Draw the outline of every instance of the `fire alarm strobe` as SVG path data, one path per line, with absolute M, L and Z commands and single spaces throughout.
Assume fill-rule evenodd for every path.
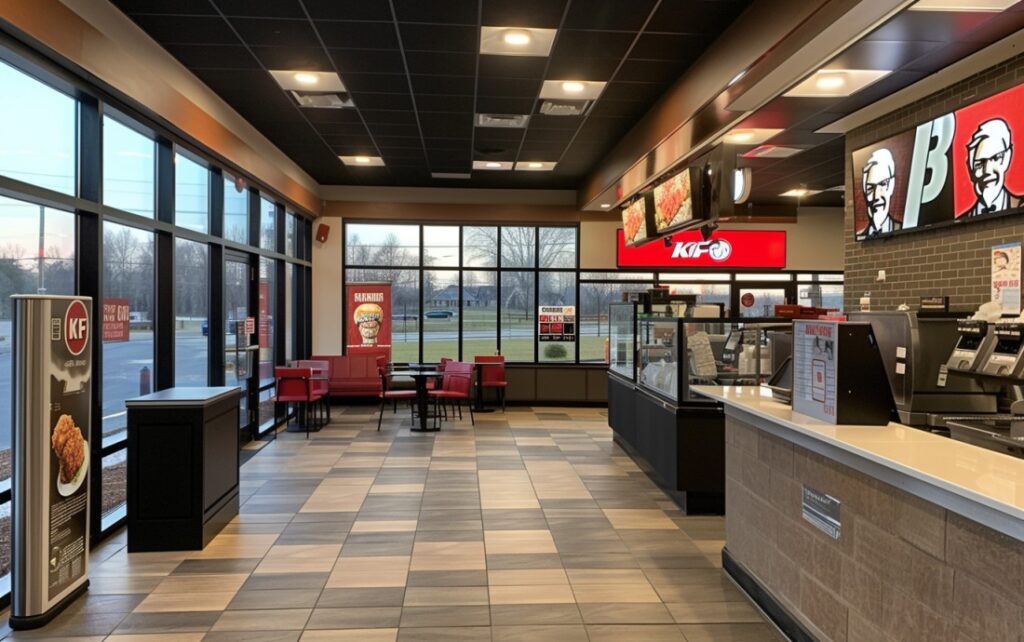
M 323 243 L 327 241 L 329 234 L 330 229 L 328 225 L 324 224 L 319 224 L 317 229 L 316 238 L 318 242 Z

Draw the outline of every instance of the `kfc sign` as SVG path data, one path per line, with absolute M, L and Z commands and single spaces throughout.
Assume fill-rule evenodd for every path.
M 661 239 L 638 247 L 626 246 L 623 230 L 618 230 L 617 265 L 623 268 L 671 269 L 688 268 L 786 268 L 786 231 L 731 231 L 717 230 L 710 239 L 705 240 L 699 230 L 672 234 L 668 246 Z
M 64 321 L 64 339 L 67 350 L 73 356 L 78 356 L 84 351 L 89 339 L 89 323 L 88 312 L 82 300 L 75 300 L 70 303 L 66 311 Z

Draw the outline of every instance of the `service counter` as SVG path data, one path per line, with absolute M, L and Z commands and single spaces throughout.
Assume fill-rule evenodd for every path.
M 846 640 L 1018 640 L 1024 625 L 1024 461 L 895 423 L 882 426 L 833 425 L 798 414 L 757 387 L 699 386 L 693 391 L 725 405 L 726 525 L 725 569 L 793 639 Z

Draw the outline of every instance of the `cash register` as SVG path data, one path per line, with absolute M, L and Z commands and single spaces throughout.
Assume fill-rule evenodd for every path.
M 981 360 L 987 356 L 996 337 L 988 331 L 988 322 L 984 320 L 972 319 L 962 319 L 957 322 L 956 328 L 958 337 L 957 342 L 946 364 L 949 370 L 960 372 L 974 372 L 980 365 Z

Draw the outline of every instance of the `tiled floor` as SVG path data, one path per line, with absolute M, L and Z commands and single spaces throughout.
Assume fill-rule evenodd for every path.
M 721 572 L 722 518 L 685 517 L 612 442 L 604 409 L 514 409 L 452 424 L 435 434 L 410 433 L 407 414 L 386 414 L 383 430 L 378 434 L 373 407 L 338 407 L 332 424 L 306 441 L 301 435 L 283 434 L 242 467 L 242 514 L 202 552 L 126 554 L 123 532 L 93 551 L 90 593 L 42 630 L 8 635 L 10 639 L 47 637 L 60 640 L 305 642 L 335 640 L 593 640 L 763 641 L 779 639 Z

